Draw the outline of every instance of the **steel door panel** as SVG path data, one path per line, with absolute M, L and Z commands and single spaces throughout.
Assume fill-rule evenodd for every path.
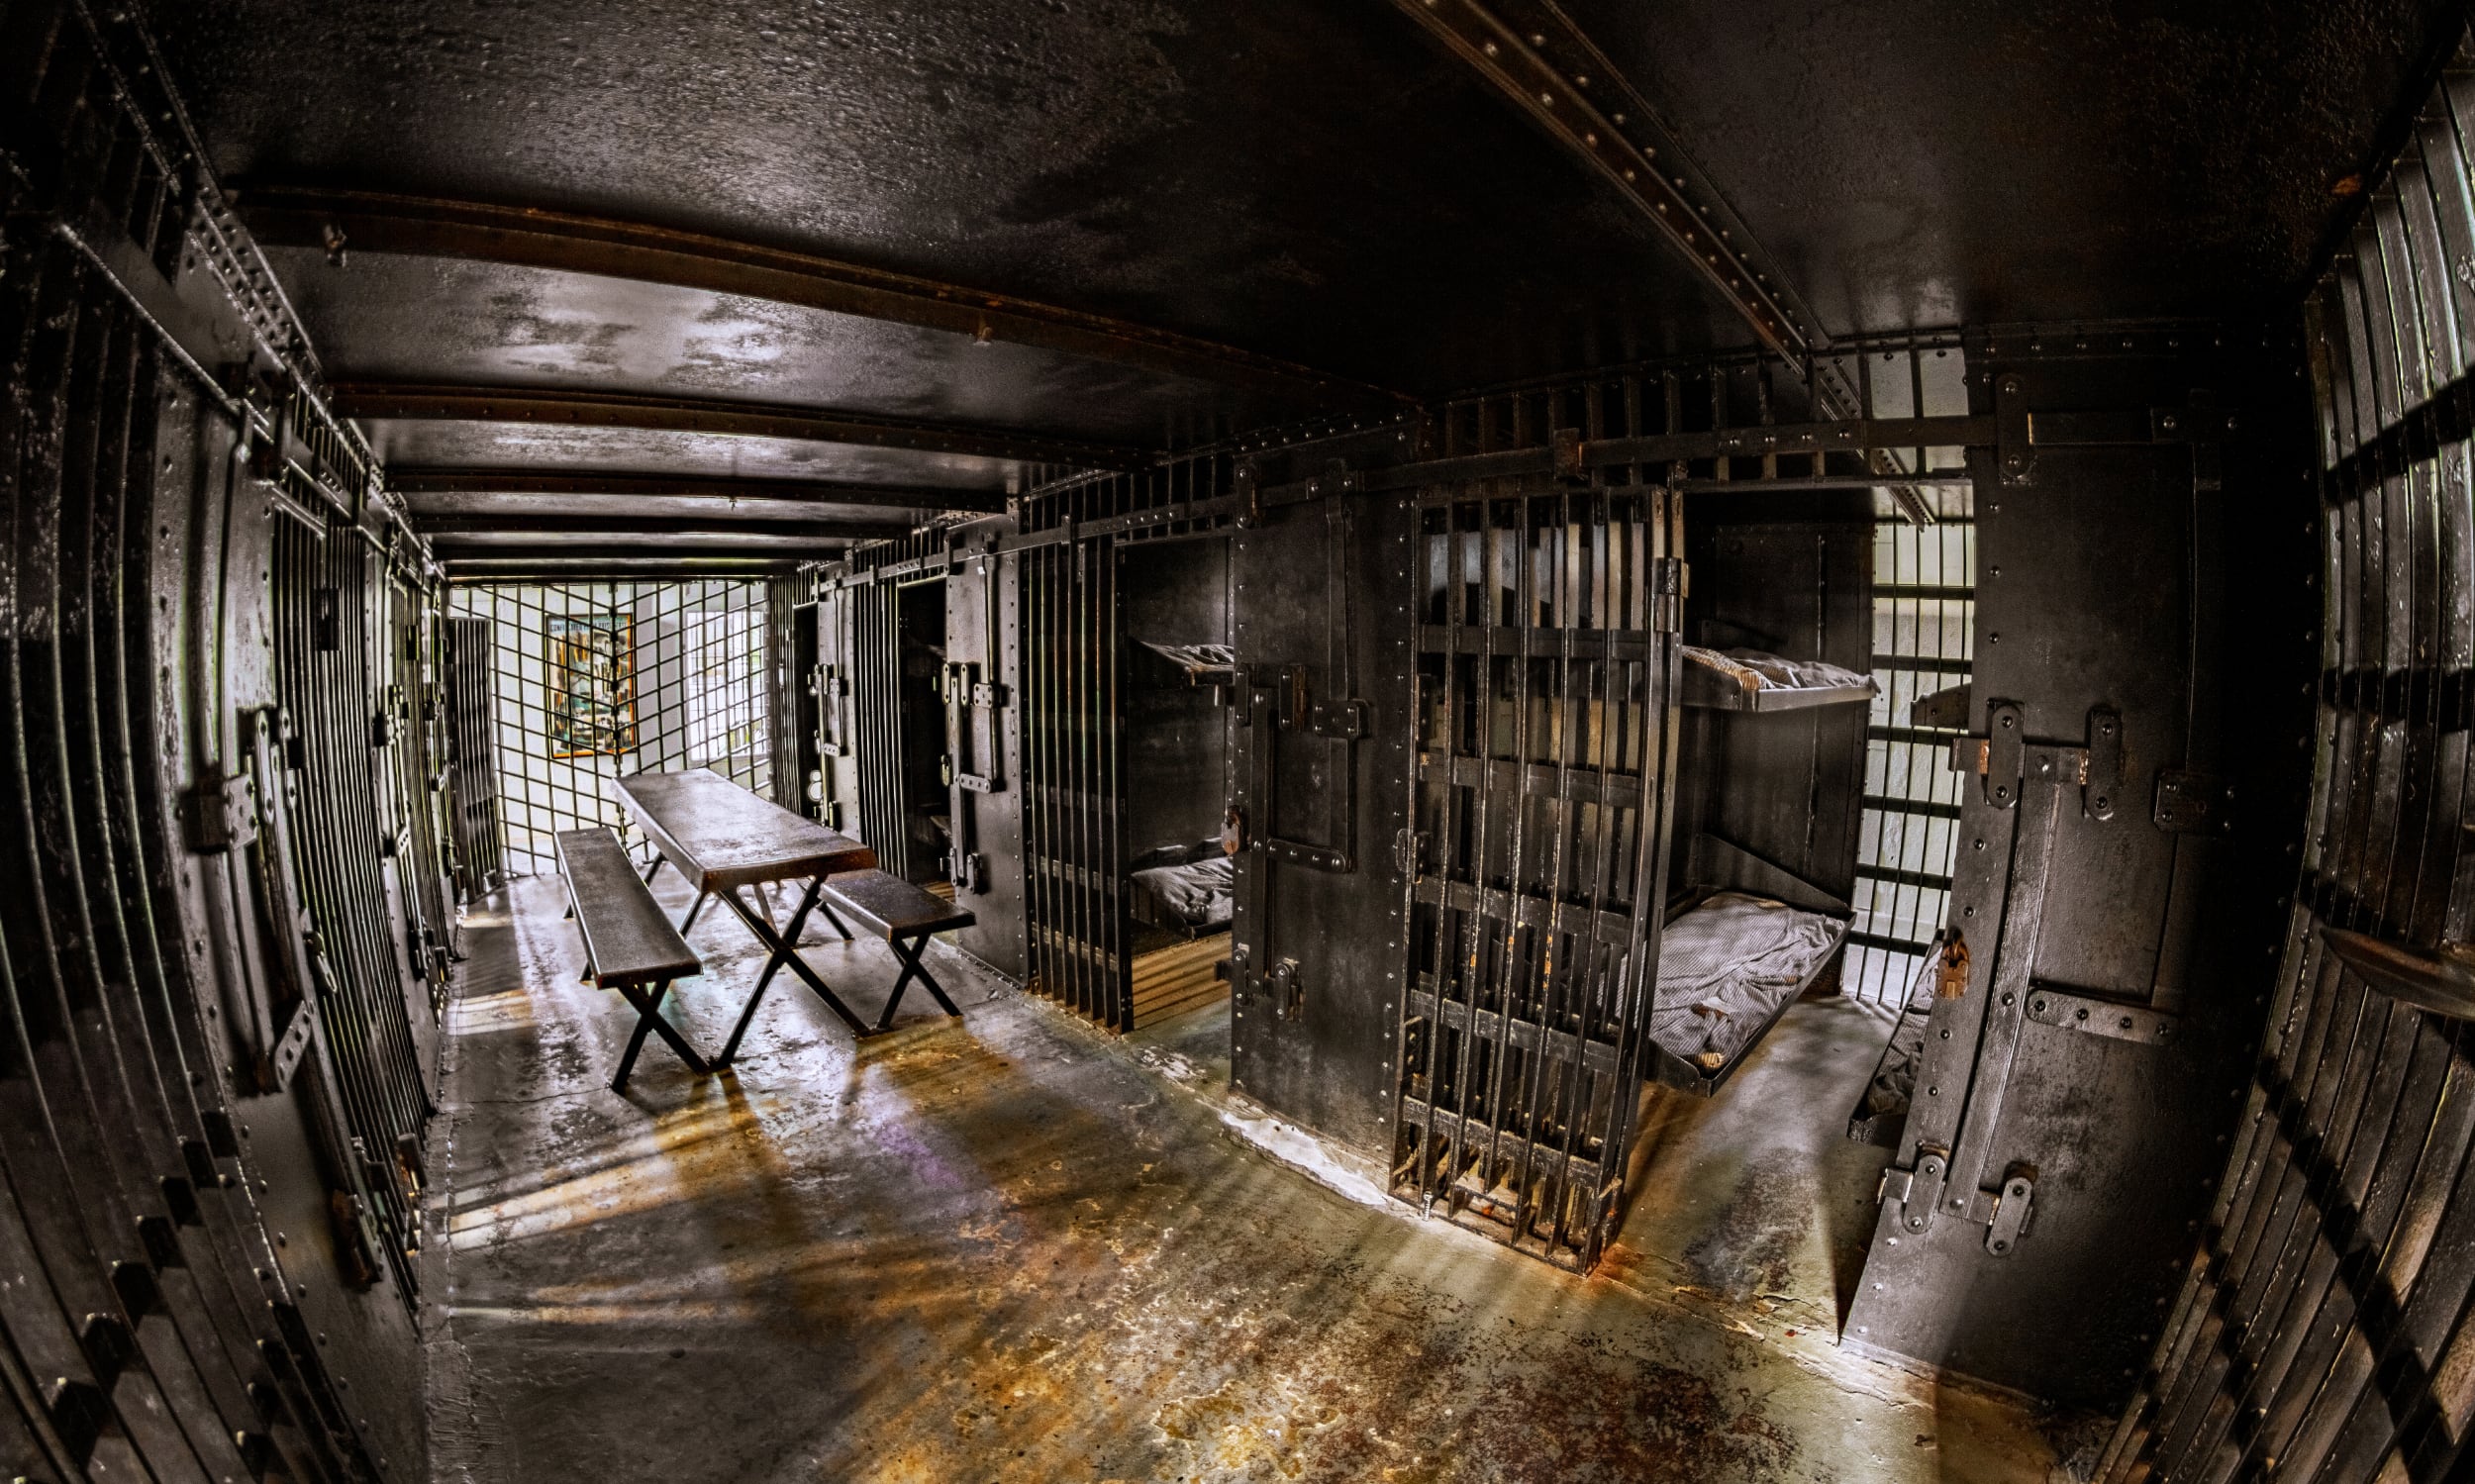
M 975 913 L 976 923 L 953 936 L 955 944 L 1004 973 L 1019 978 L 1029 973 L 1024 892 L 1021 748 L 1019 588 L 1012 555 L 983 552 L 957 562 L 945 586 L 947 687 L 968 687 L 980 693 L 947 695 L 947 768 L 953 856 L 945 873 L 955 883 L 956 901 Z M 957 722 L 966 735 L 953 737 Z
M 1231 582 L 1240 709 L 1231 767 L 1248 845 L 1238 857 L 1233 951 L 1233 1085 L 1302 1126 L 1352 1145 L 1377 1151 L 1391 1144 L 1394 1045 L 1401 1006 L 1403 878 L 1396 848 L 1407 806 L 1408 643 L 1414 629 L 1406 573 L 1415 503 L 1398 497 L 1339 496 L 1280 508 L 1231 540 Z M 1307 860 L 1314 851 L 1347 856 L 1345 868 Z

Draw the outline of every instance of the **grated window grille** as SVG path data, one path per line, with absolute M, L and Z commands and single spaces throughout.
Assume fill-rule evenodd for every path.
M 770 695 L 780 655 L 766 621 L 767 586 L 759 580 L 459 584 L 450 591 L 450 614 L 488 621 L 496 705 L 496 748 L 506 874 L 520 876 L 555 872 L 554 835 L 563 830 L 625 822 L 610 789 L 614 779 L 641 771 L 709 767 L 766 797 L 772 797 Z
M 1950 743 L 1959 729 L 1917 726 L 1912 710 L 1917 699 L 1971 681 L 1974 627 L 1975 527 L 1965 486 L 1930 491 L 1926 497 L 1937 505 L 1935 525 L 1918 527 L 1885 511 L 1876 526 L 1873 675 L 1878 687 L 1867 729 L 1868 762 L 1860 834 L 1854 922 L 1843 978 L 1845 993 L 1871 1003 L 1890 1003 L 1907 995 L 1947 915 L 1960 812 L 1960 776 L 1947 768 Z

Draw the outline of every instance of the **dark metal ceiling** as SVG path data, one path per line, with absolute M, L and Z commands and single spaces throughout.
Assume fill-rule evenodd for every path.
M 782 480 L 764 496 L 832 503 L 835 484 L 968 492 L 979 506 L 1036 473 L 1043 438 L 1143 454 L 1326 410 L 1753 340 L 1728 299 L 1625 196 L 1433 34 L 1436 20 L 1387 0 L 712 3 L 707 0 L 188 0 L 151 16 L 222 175 L 268 240 L 332 381 L 362 384 L 361 416 L 391 469 L 649 476 L 605 487 L 492 491 L 468 481 L 427 517 L 607 516 L 636 496 L 640 521 L 728 510 L 712 478 Z M 1666 154 L 1829 334 L 1970 321 L 2243 310 L 2298 285 L 2376 148 L 2374 136 L 2460 9 L 2418 0 L 2284 5 L 1823 3 L 1723 7 L 1708 0 L 1502 0 L 1504 35 L 1574 27 L 1631 82 L 1665 121 Z M 666 400 L 666 419 L 561 406 L 470 417 L 450 395 L 411 417 L 380 414 L 405 389 Z M 696 417 L 705 404 L 897 421 L 928 431 L 916 443 Z M 340 266 L 317 245 L 340 191 L 448 202 L 346 232 Z M 871 309 L 869 273 L 932 280 L 895 308 Z M 968 333 L 950 306 L 994 306 L 1028 300 L 1028 314 Z M 822 272 L 767 278 L 766 252 L 812 255 Z M 644 247 L 662 232 L 721 240 L 665 256 Z M 534 208 L 541 233 L 481 207 Z
M 2424 68 L 2465 25 L 2465 5 L 2425 0 L 2096 0 L 1986 4 L 1979 0 L 1773 0 L 1756 6 L 1720 0 L 1564 0 L 1569 15 L 1655 103 L 1832 334 L 1929 324 L 2244 313 L 2294 301 L 2308 283 L 2338 217 L 2395 147 L 2379 138 L 2400 105 L 2424 96 Z

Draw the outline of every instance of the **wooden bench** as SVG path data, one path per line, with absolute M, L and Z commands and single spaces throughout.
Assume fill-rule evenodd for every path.
M 681 1034 L 661 1017 L 659 1005 L 672 980 L 701 973 L 702 965 L 630 861 L 615 833 L 606 827 L 560 832 L 554 841 L 573 915 L 582 936 L 587 960 L 584 977 L 597 987 L 619 990 L 641 1016 L 610 1085 L 622 1092 L 648 1034 L 659 1035 L 695 1074 L 706 1075 L 710 1069 Z
M 918 978 L 949 1016 L 961 1015 L 922 961 L 929 939 L 936 933 L 972 926 L 977 919 L 969 910 L 937 897 L 912 882 L 876 869 L 829 877 L 825 890 L 826 899 L 844 919 L 889 941 L 903 967 L 873 1030 L 881 1033 L 890 1027 L 910 980 Z

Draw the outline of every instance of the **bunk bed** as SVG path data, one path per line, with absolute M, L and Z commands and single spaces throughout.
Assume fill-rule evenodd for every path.
M 1789 659 L 1766 651 L 1742 648 L 1725 650 L 1691 644 L 1683 645 L 1683 704 L 1709 709 L 1764 713 L 1870 702 L 1876 691 L 1872 677 L 1823 661 Z
M 1662 933 L 1658 977 L 1645 1045 L 1649 1078 L 1664 1086 L 1705 1097 L 1715 1095 L 1777 1023 L 1787 1007 L 1825 983 L 1839 961 L 1851 921 L 1850 905 L 1715 836 L 1696 836 L 1687 858 L 1688 888 L 1672 897 Z
M 1130 872 L 1129 912 L 1139 922 L 1192 939 L 1228 931 L 1234 916 L 1235 864 L 1218 838 L 1194 843 L 1157 847 L 1137 857 Z
M 1234 647 L 1227 644 L 1217 643 L 1175 644 L 1137 640 L 1141 644 L 1179 669 L 1191 686 L 1219 689 L 1234 686 L 1238 678 Z

